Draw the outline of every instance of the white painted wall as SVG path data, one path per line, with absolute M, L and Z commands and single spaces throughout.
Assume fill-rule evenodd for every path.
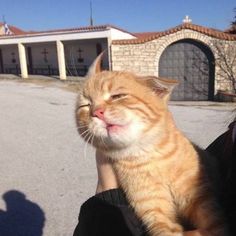
M 132 39 L 137 38 L 131 34 L 127 32 L 127 33 L 123 31 L 117 30 L 119 29 L 112 28 L 110 29 L 111 35 L 111 40 L 115 40 L 126 39 Z
M 32 57 L 33 64 L 33 68 L 40 67 L 48 67 L 48 65 L 55 68 L 58 68 L 57 55 L 56 43 L 46 43 L 42 44 L 32 44 L 26 45 L 31 47 Z M 47 62 L 44 61 L 44 54 L 41 53 L 44 51 L 45 48 L 48 53 L 47 56 Z
M 1 46 L 0 44 L 1 51 L 2 49 L 2 53 L 4 69 L 9 68 L 15 68 L 17 64 L 20 68 L 19 64 L 19 60 L 18 51 L 17 45 Z M 13 63 L 13 57 L 12 53 L 14 53 L 15 63 Z
M 96 48 L 96 43 L 100 43 L 102 46 L 102 50 L 107 49 L 107 44 L 106 39 L 99 39 L 101 40 L 97 40 L 75 41 L 65 42 L 65 52 L 66 64 L 69 65 L 75 66 L 79 65 L 83 66 L 84 65 L 88 67 L 92 64 L 97 55 Z M 84 62 L 78 62 L 79 54 L 78 49 L 79 51 L 79 47 L 83 51 L 81 54 L 82 58 L 84 58 Z M 108 60 L 106 56 L 105 56 L 103 61 L 106 68 L 108 68 Z

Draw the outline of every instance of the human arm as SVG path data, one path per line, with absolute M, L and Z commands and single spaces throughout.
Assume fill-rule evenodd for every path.
M 111 189 L 115 189 L 118 188 L 118 184 L 117 179 L 111 164 L 110 160 L 98 151 L 96 153 L 96 162 L 97 168 L 98 180 L 97 184 L 96 193 L 100 193 Z

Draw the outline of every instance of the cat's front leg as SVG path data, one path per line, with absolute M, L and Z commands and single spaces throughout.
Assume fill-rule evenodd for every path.
M 176 218 L 176 207 L 168 184 L 164 180 L 160 174 L 157 176 L 155 171 L 151 171 L 154 167 L 148 164 L 144 163 L 134 163 L 126 161 L 119 161 L 114 164 L 115 170 L 120 184 L 126 194 L 127 198 L 137 215 L 143 222 L 146 226 L 149 232 L 149 236 L 183 236 L 183 229 L 181 225 L 177 223 Z
M 148 231 L 150 236 L 183 236 L 183 230 L 182 226 L 170 220 L 166 215 L 162 214 L 160 214 L 159 209 L 153 209 L 153 213 L 151 214 L 149 213 L 145 213 L 145 215 L 143 215 L 142 219 L 147 227 Z M 152 211 L 151 209 L 147 211 Z
M 155 200 L 155 198 L 139 199 L 142 201 L 137 201 L 135 207 L 137 215 L 139 216 L 147 227 L 150 236 L 183 236 L 183 227 L 179 224 L 176 221 L 176 216 L 175 211 L 176 211 L 173 205 L 174 204 L 170 202 L 167 197 L 163 196 L 163 197 L 158 196 Z

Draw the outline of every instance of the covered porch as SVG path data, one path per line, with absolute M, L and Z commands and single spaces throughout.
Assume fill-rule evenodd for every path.
M 59 76 L 61 80 L 69 76 L 85 76 L 89 67 L 95 58 L 104 50 L 108 48 L 108 40 L 104 38 L 102 39 L 73 40 L 67 41 L 60 41 L 45 43 L 47 42 L 38 43 L 10 45 L 6 45 L 0 46 L 0 74 L 8 74 L 21 75 L 24 79 L 31 75 Z M 108 55 L 106 55 L 103 60 L 103 68 L 109 68 Z
M 24 32 L 19 35 L 6 35 L 0 36 L 0 74 L 15 74 L 19 75 L 23 78 L 27 78 L 31 75 L 59 76 L 60 80 L 65 80 L 69 76 L 85 76 L 89 67 L 93 61 L 102 51 L 106 50 L 106 54 L 103 59 L 103 67 L 107 69 L 111 67 L 111 61 L 110 48 L 112 40 L 117 39 L 127 39 L 136 38 L 132 34 L 115 27 L 108 25 L 103 25 L 101 26 L 93 26 L 70 29 L 55 30 L 40 32 Z

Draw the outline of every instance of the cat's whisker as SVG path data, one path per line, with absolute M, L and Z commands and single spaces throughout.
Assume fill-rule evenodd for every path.
M 106 149 L 108 148 L 102 136 L 101 135 L 101 140 L 103 144 Z
M 86 141 L 84 149 L 84 157 L 87 158 L 87 150 L 88 144 L 91 138 L 91 137 L 95 136 L 91 133 L 90 134 L 86 136 L 85 141 Z
M 84 128 L 89 126 L 87 125 L 80 125 L 76 128 L 79 129 Z
M 95 135 L 94 134 L 91 140 L 91 145 L 94 146 L 93 144 Z
M 83 135 L 80 135 L 83 137 L 84 141 L 87 141 L 87 137 L 90 135 L 90 131 L 88 130 L 84 132 Z
M 84 152 L 84 157 L 86 160 L 87 156 L 87 144 L 88 142 L 86 138 L 83 139 L 85 139 Z M 87 136 L 86 135 L 86 137 L 87 137 Z
M 87 130 L 87 131 L 83 137 L 85 141 L 86 143 L 88 139 L 87 139 L 91 134 L 89 130 Z
M 88 128 L 87 130 L 86 130 L 79 135 L 83 136 L 84 134 L 88 134 L 86 133 L 90 132 Z

